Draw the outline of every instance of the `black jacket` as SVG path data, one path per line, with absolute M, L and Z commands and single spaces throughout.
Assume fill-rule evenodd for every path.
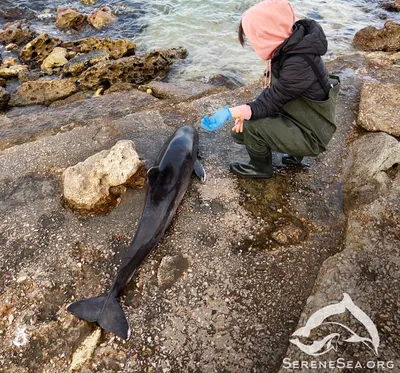
M 322 75 L 327 87 L 329 80 L 329 75 L 324 63 L 320 56 L 324 55 L 327 51 L 327 42 L 326 37 L 322 28 L 316 21 L 309 19 L 303 19 L 294 24 L 292 33 L 274 53 L 271 64 L 272 73 L 276 80 L 270 88 L 264 89 L 258 98 L 249 104 L 252 110 L 252 120 L 268 117 L 276 115 L 284 104 L 301 96 L 314 100 L 319 101 L 323 100 L 327 98 L 325 92 L 308 62 L 297 54 L 307 54 L 315 63 Z

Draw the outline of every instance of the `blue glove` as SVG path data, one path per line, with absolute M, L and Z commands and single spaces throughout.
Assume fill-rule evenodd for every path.
M 228 106 L 218 110 L 215 114 L 209 117 L 210 116 L 206 116 L 202 119 L 201 126 L 202 128 L 207 130 L 210 131 L 216 130 L 221 127 L 224 123 L 232 118 L 232 115 L 230 111 Z

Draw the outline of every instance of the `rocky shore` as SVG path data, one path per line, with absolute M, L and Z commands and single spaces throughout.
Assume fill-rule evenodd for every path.
M 93 37 L 66 42 L 46 34 L 36 35 L 27 22 L 15 21 L 0 30 L 0 41 L 8 49 L 0 67 L 0 104 L 4 111 L 0 118 L 0 207 L 3 218 L 0 223 L 0 365 L 5 372 L 82 372 L 310 372 L 305 368 L 287 368 L 283 362 L 344 359 L 348 360 L 393 362 L 393 372 L 400 369 L 400 288 L 399 284 L 400 246 L 400 141 L 400 38 L 399 25 L 388 21 L 382 30 L 362 29 L 353 42 L 364 50 L 329 62 L 329 71 L 341 77 L 342 84 L 337 111 L 337 131 L 326 152 L 298 167 L 283 167 L 279 155 L 274 155 L 276 177 L 265 181 L 239 180 L 227 171 L 230 160 L 245 158 L 244 150 L 230 140 L 229 126 L 217 132 L 205 132 L 198 127 L 201 117 L 223 106 L 240 104 L 254 98 L 260 90 L 259 82 L 236 88 L 191 82 L 170 84 L 162 81 L 174 62 L 186 56 L 182 47 L 137 54 L 133 41 Z M 199 130 L 202 161 L 209 177 L 205 185 L 194 179 L 167 234 L 136 274 L 121 300 L 133 332 L 127 343 L 65 312 L 66 305 L 78 298 L 96 296 L 108 288 L 141 216 L 145 194 L 145 170 L 151 166 L 163 142 L 182 124 L 194 124 Z M 305 325 L 310 316 L 322 307 L 341 301 L 345 292 L 374 321 L 380 336 L 379 359 L 363 344 L 337 342 L 336 349 L 319 358 L 305 355 L 289 341 L 294 331 Z M 59 10 L 59 27 L 92 27 L 73 10 Z M 346 314 L 337 319 L 366 338 L 357 321 Z M 302 341 L 309 344 L 330 334 L 322 329 Z M 107 9 L 98 12 L 111 22 Z
M 101 38 L 93 37 L 71 42 L 66 42 L 43 33 L 31 40 L 19 50 L 18 59 L 11 56 L 4 60 L 0 70 L 0 79 L 18 79 L 21 84 L 10 95 L 5 89 L 1 87 L 0 98 L 1 108 L 11 107 L 33 105 L 49 105 L 54 102 L 65 99 L 78 92 L 90 95 L 102 93 L 112 86 L 124 84 L 131 84 L 130 88 L 136 88 L 141 84 L 165 77 L 174 60 L 185 58 L 186 50 L 182 48 L 173 48 L 166 50 L 159 50 L 139 55 L 135 54 L 136 45 L 128 40 L 113 40 L 109 38 Z M 22 44 L 33 37 L 34 33 L 26 22 L 20 21 L 15 21 L 5 25 L 0 35 L 0 41 L 7 45 L 5 50 L 14 51 L 20 49 L 16 43 Z M 74 95 L 75 100 L 86 96 Z

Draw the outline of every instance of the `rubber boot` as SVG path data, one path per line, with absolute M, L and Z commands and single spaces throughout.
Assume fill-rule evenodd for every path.
M 282 157 L 282 164 L 291 165 L 300 165 L 303 159 L 303 157 L 301 156 L 293 156 L 288 154 L 284 154 Z
M 270 152 L 262 156 L 253 154 L 249 152 L 250 159 L 249 163 L 245 163 L 235 162 L 230 164 L 230 171 L 238 176 L 245 178 L 257 178 L 266 179 L 272 177 L 273 173 L 272 160 L 272 153 Z

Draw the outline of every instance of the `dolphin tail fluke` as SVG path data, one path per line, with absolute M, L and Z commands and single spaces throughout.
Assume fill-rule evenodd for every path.
M 90 322 L 95 322 L 103 329 L 111 332 L 121 338 L 126 340 L 129 338 L 130 332 L 129 325 L 123 311 L 115 297 L 111 295 L 106 296 L 86 299 L 75 302 L 67 306 L 67 311 L 78 317 Z

